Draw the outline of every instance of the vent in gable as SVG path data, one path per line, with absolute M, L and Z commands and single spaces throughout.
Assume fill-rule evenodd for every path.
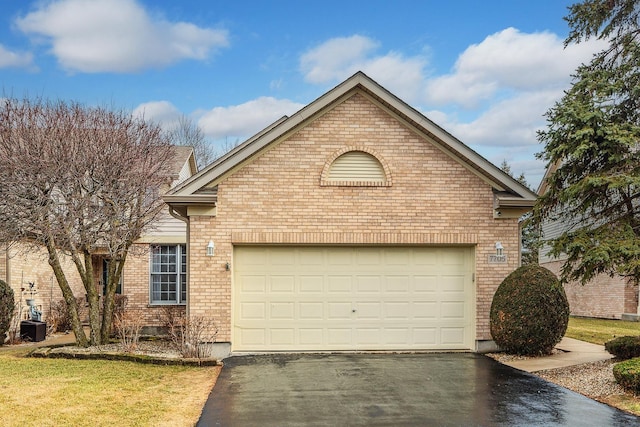
M 360 182 L 381 183 L 385 183 L 385 173 L 382 165 L 373 155 L 360 151 L 351 151 L 339 156 L 331 165 L 327 177 L 327 181 L 338 182 Z

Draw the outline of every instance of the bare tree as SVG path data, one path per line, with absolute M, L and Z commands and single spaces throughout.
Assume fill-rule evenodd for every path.
M 213 147 L 207 140 L 201 128 L 188 117 L 182 114 L 177 125 L 168 131 L 169 132 L 175 145 L 190 146 L 193 148 L 198 167 L 200 170 L 218 157 L 216 151 Z
M 156 125 L 134 118 L 126 112 L 86 107 L 76 103 L 7 98 L 0 101 L 0 242 L 19 242 L 29 248 L 46 248 L 50 264 L 68 307 L 77 344 L 82 346 L 104 344 L 110 335 L 116 288 L 131 246 L 152 223 L 163 206 L 160 197 L 161 187 L 171 182 L 168 171 L 171 155 L 169 136 Z M 86 291 L 89 308 L 90 338 L 86 337 L 78 313 L 78 305 L 61 264 L 61 253 L 73 260 Z M 101 305 L 92 262 L 95 256 L 110 258 L 108 280 Z

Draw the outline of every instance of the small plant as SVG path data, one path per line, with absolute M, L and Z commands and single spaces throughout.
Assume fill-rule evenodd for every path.
M 187 316 L 185 312 L 168 306 L 164 311 L 164 320 L 171 342 L 178 350 L 184 358 L 194 358 L 201 359 L 211 357 L 211 346 L 215 341 L 217 336 L 218 330 L 214 320 L 205 316 Z
M 492 302 L 490 314 L 490 329 L 495 342 L 508 353 L 524 355 L 534 355 L 549 354 L 564 335 L 568 324 L 569 314 L 569 305 L 563 287 L 553 273 L 546 269 L 535 264 L 530 264 L 517 269 L 506 278 L 497 289 Z
M 0 280 L 0 345 L 3 345 L 5 341 L 7 332 L 9 331 L 14 315 L 15 306 L 14 293 L 11 287 L 4 281 Z
M 609 341 L 605 343 L 605 349 L 611 354 L 622 360 L 633 359 L 631 358 L 640 357 L 640 336 L 622 336 Z
M 50 311 L 47 320 L 48 327 L 51 332 L 65 332 L 71 329 L 71 322 L 69 317 L 67 305 L 64 299 L 62 299 L 51 304 Z
M 113 328 L 112 335 L 119 336 L 120 334 L 116 320 L 119 316 L 122 317 L 127 309 L 128 301 L 128 297 L 117 293 L 114 297 L 114 307 L 112 317 L 112 326 Z
M 125 297 L 120 301 L 121 305 L 119 309 L 115 311 L 113 324 L 116 332 L 121 342 L 124 351 L 128 353 L 134 352 L 137 348 L 140 336 L 140 332 L 142 328 L 142 318 L 127 309 L 127 298 Z
M 617 382 L 624 388 L 629 391 L 636 393 L 640 392 L 640 358 L 634 358 L 616 364 L 613 368 L 613 374 Z
M 62 299 L 52 303 L 49 314 L 47 318 L 48 328 L 50 332 L 65 332 L 71 330 L 71 319 L 66 301 Z M 81 320 L 87 315 L 86 310 L 86 297 L 77 297 L 76 300 L 78 308 L 78 314 Z

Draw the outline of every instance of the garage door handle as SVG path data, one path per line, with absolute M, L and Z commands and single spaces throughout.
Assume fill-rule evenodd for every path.
M 352 312 L 355 313 L 356 311 L 356 309 L 352 309 Z

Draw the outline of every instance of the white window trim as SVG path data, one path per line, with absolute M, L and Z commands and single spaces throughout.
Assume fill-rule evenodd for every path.
M 154 244 L 150 246 L 149 267 L 149 306 L 186 306 L 186 298 L 180 301 L 182 293 L 181 282 L 180 278 L 183 273 L 186 277 L 186 271 L 182 271 L 183 267 L 187 267 L 182 265 L 182 258 L 183 254 L 186 254 L 186 244 Z M 177 253 L 176 257 L 178 261 L 175 274 L 177 278 L 176 286 L 177 284 L 176 294 L 178 301 L 171 301 L 153 300 L 153 276 L 159 274 L 167 274 L 165 273 L 153 273 L 153 263 L 154 247 L 162 247 L 164 246 L 177 247 Z M 188 284 L 185 280 L 185 286 L 188 291 Z

